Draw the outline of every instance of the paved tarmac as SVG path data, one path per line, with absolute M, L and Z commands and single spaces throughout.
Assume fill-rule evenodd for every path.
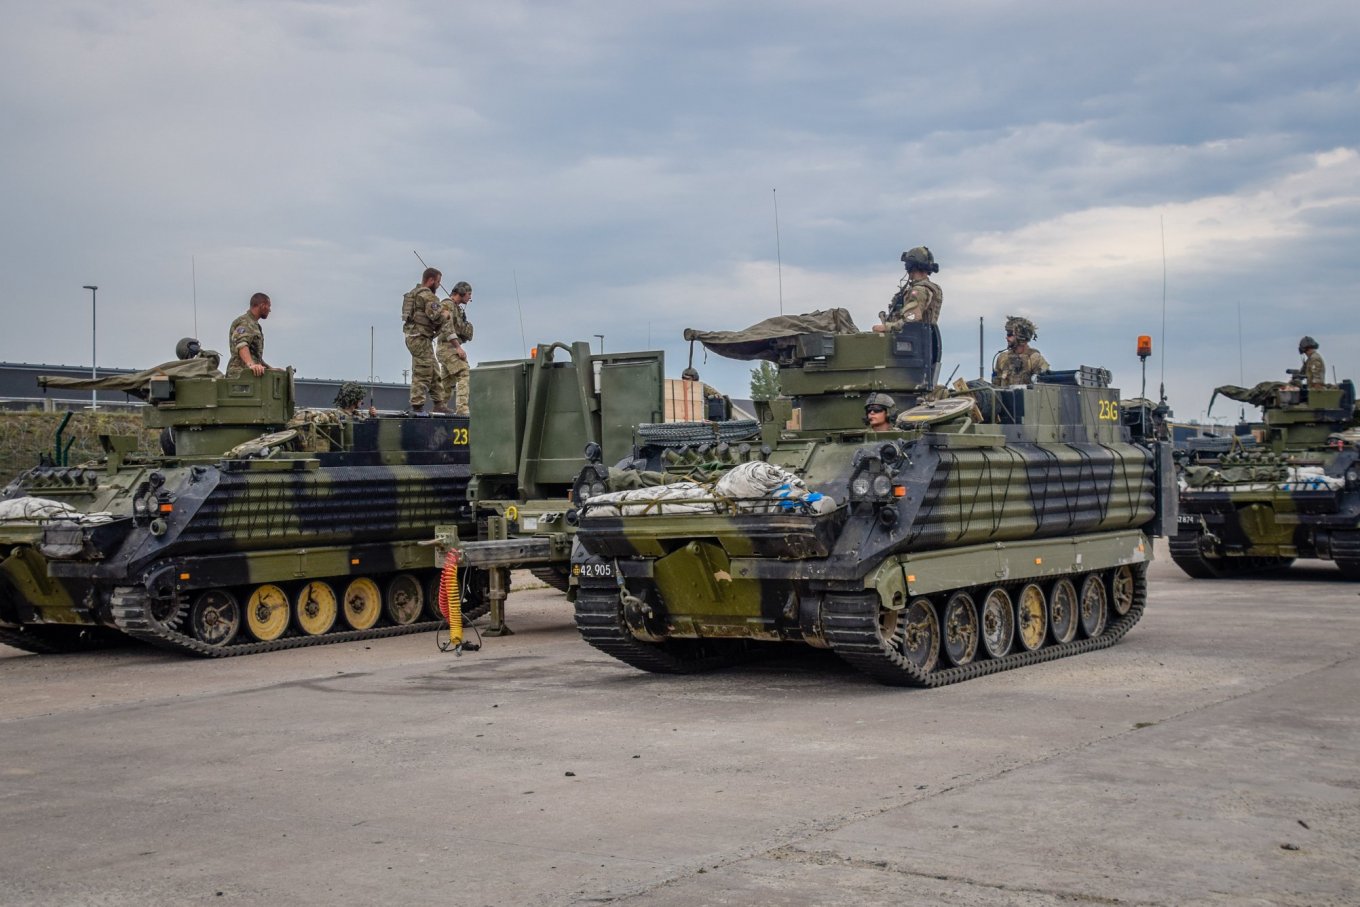
M 0 651 L 0 904 L 86 904 L 815 905 L 1360 904 L 1360 588 L 1318 561 L 1277 578 L 1209 583 L 1185 578 L 1159 550 L 1146 616 L 1115 648 L 929 691 L 885 688 L 858 675 L 827 654 L 802 650 L 740 670 L 687 678 L 646 675 L 611 660 L 579 641 L 568 606 L 549 590 L 517 592 L 509 604 L 514 635 L 458 659 L 438 652 L 429 634 L 216 661 L 192 660 L 142 648 L 52 658 Z

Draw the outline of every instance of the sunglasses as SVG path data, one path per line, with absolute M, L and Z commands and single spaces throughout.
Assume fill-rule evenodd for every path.
M 866 408 L 866 412 L 873 413 L 881 413 L 886 412 L 886 408 L 879 406 L 870 406 Z

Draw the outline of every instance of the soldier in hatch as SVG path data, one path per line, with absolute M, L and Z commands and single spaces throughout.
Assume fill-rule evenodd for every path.
M 361 421 L 377 415 L 377 410 L 372 404 L 365 410 L 360 409 L 364 395 L 363 388 L 355 382 L 344 382 L 334 399 L 334 406 L 354 421 Z
M 1037 337 L 1037 330 L 1033 322 L 1028 319 L 1011 315 L 1005 322 L 1007 349 L 998 353 L 993 362 L 992 385 L 1003 386 L 1029 384 L 1034 376 L 1048 371 L 1050 366 L 1038 350 L 1029 346 L 1029 342 Z
M 889 310 L 879 313 L 880 323 L 873 326 L 872 331 L 881 333 L 899 330 L 904 324 L 918 322 L 937 324 L 942 304 L 942 289 L 929 279 L 929 275 L 940 271 L 928 247 L 921 246 L 904 252 L 901 257 L 908 275 L 906 280 L 892 298 Z
M 248 311 L 235 319 L 230 326 L 228 346 L 233 351 L 226 371 L 227 378 L 239 377 L 247 370 L 258 377 L 268 368 L 263 359 L 264 335 L 260 322 L 269 316 L 272 304 L 269 296 L 260 291 L 251 296 Z
M 1318 342 L 1310 336 L 1306 335 L 1300 339 L 1298 347 L 1299 353 L 1305 357 L 1301 367 L 1298 372 L 1298 378 L 1310 387 L 1326 387 L 1326 371 L 1325 362 L 1318 352 Z
M 865 422 L 870 432 L 878 432 L 894 430 L 893 419 L 895 407 L 895 401 L 890 395 L 880 392 L 874 392 L 868 396 L 865 406 Z

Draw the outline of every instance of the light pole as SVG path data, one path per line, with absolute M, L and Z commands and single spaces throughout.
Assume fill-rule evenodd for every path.
M 593 334 L 594 337 L 599 339 L 600 343 L 600 347 L 599 351 L 602 356 L 604 352 L 604 334 Z
M 83 288 L 91 291 L 92 295 L 92 380 L 97 380 L 97 286 L 85 285 Z M 92 389 L 92 402 L 91 407 L 92 411 L 97 411 L 97 390 Z

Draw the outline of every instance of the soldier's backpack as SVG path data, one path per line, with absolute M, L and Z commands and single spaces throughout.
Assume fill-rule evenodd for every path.
M 414 315 L 416 303 L 413 293 L 408 291 L 403 297 L 402 308 L 402 322 L 405 326 L 410 323 Z

